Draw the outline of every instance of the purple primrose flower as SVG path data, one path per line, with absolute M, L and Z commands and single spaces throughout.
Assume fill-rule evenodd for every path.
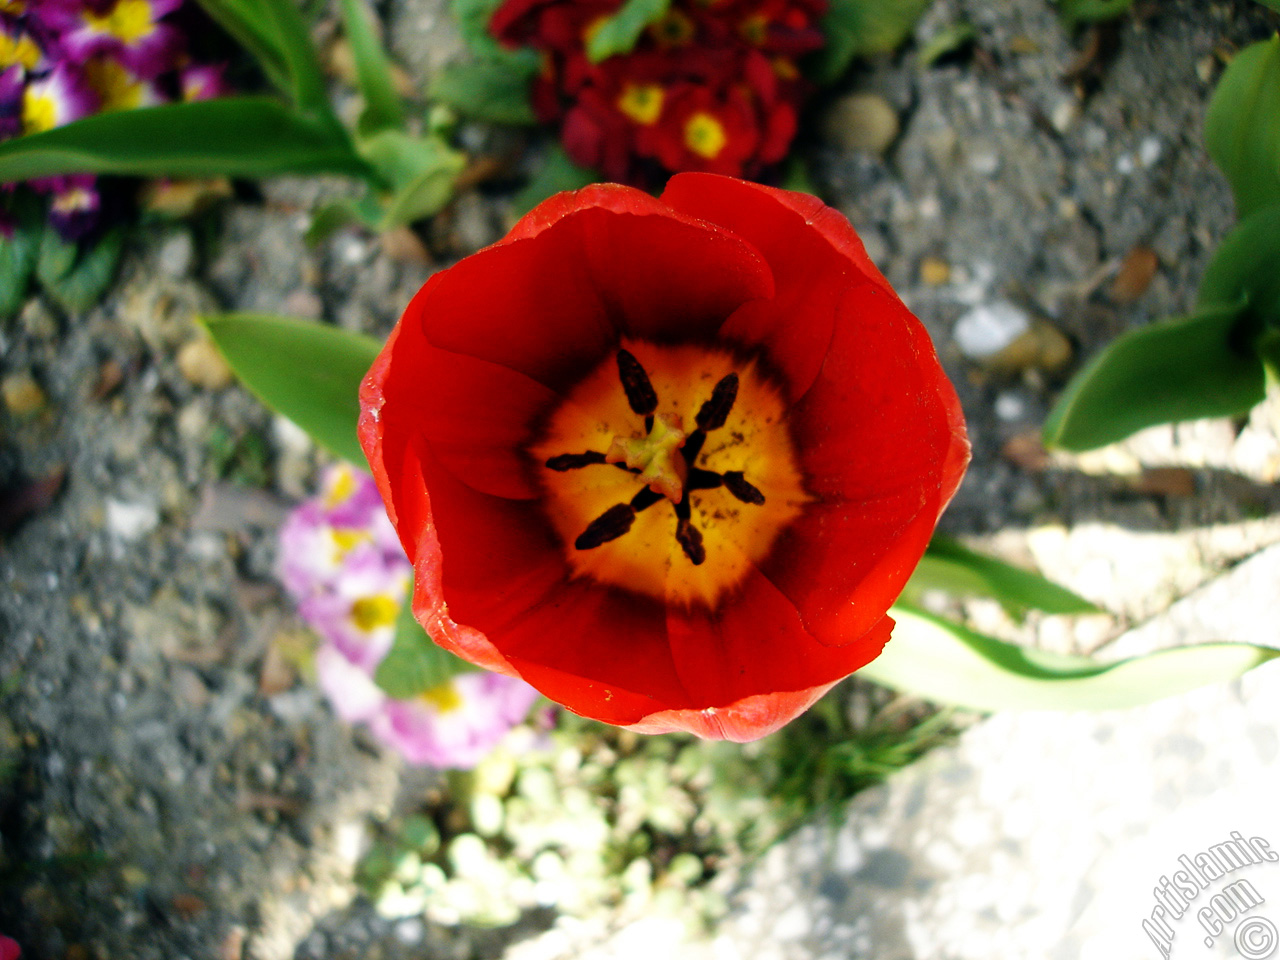
M 181 48 L 182 36 L 171 24 L 161 22 L 161 18 L 177 9 L 183 0 L 43 0 L 41 19 L 58 39 L 58 44 L 65 58 L 80 62 L 102 55 L 117 59 L 140 77 L 152 79 L 172 67 L 174 52 Z
M 292 513 L 281 530 L 279 575 L 302 617 L 324 640 L 316 655 L 317 681 L 341 717 L 350 722 L 365 722 L 377 738 L 415 764 L 462 768 L 472 767 L 526 716 L 538 693 L 522 681 L 489 673 L 465 673 L 411 700 L 392 699 L 373 682 L 374 673 L 393 643 L 397 615 L 409 591 L 411 568 L 390 523 L 372 478 L 344 464 L 325 472 L 319 497 L 302 504 Z

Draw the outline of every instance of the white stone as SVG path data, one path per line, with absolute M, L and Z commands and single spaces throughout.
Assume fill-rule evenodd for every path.
M 953 336 L 961 351 L 970 359 L 981 360 L 997 354 L 1030 328 L 1030 318 L 1026 311 L 1007 301 L 997 301 L 976 306 L 961 316 L 954 327 Z
M 159 509 L 152 503 L 130 502 L 108 499 L 106 503 L 106 526 L 111 535 L 118 540 L 129 542 L 136 541 L 157 528 L 160 521 Z

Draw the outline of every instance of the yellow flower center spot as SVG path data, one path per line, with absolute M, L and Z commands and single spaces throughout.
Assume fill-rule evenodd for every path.
M 640 125 L 651 125 L 657 121 L 661 113 L 665 97 L 663 88 L 656 84 L 639 84 L 627 83 L 617 102 L 618 109 Z
M 152 10 L 148 0 L 120 0 L 101 16 L 89 11 L 85 12 L 85 23 L 90 29 L 116 37 L 125 43 L 133 43 L 149 34 L 153 28 Z
M 344 464 L 333 473 L 327 489 L 324 494 L 323 501 L 326 509 L 333 509 L 339 506 L 349 499 L 354 493 L 356 488 L 356 479 L 352 468 Z
M 439 713 L 446 713 L 459 709 L 463 704 L 463 700 L 453 683 L 448 682 L 429 689 L 420 694 L 421 699 L 430 705 Z
M 40 50 L 31 38 L 22 33 L 14 37 L 0 31 L 0 69 L 6 69 L 15 65 L 20 65 L 29 71 L 34 69 L 38 63 L 41 55 Z
M 753 565 L 764 561 L 778 537 L 809 502 L 788 425 L 783 394 L 754 361 L 730 350 L 699 345 L 665 345 L 625 340 L 617 358 L 609 357 L 568 392 L 560 405 L 552 411 L 528 453 L 539 463 L 545 513 L 562 542 L 572 574 L 678 605 L 711 607 L 740 583 Z M 679 499 L 657 489 L 645 473 L 656 461 L 672 472 L 684 471 Z M 638 426 L 651 419 L 643 439 Z
M 51 94 L 34 92 L 29 86 L 24 93 L 22 108 L 23 133 L 29 134 L 41 132 L 52 129 L 58 125 L 58 112 L 56 99 Z
M 647 437 L 614 437 L 605 456 L 605 463 L 624 463 L 630 469 L 639 471 L 636 479 L 648 484 L 649 488 L 676 504 L 681 500 L 688 466 L 679 452 L 688 435 L 683 431 L 680 416 L 673 414 L 663 414 L 655 418 L 654 424 Z
M 690 116 L 685 125 L 684 138 L 685 144 L 691 152 L 707 159 L 715 159 L 726 145 L 728 138 L 723 124 L 713 115 L 703 110 Z
M 132 109 L 142 105 L 144 97 L 144 84 L 131 75 L 125 67 L 116 61 L 108 58 L 96 58 L 85 65 L 85 72 L 88 82 L 101 97 L 103 102 L 103 110 Z
M 360 630 L 368 632 L 381 627 L 393 625 L 398 615 L 399 606 L 393 598 L 384 594 L 358 598 L 352 605 L 351 616 L 353 621 Z

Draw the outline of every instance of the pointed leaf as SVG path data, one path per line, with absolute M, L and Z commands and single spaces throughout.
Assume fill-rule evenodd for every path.
M 395 88 L 390 61 L 383 47 L 374 24 L 371 11 L 364 0 L 341 0 L 340 5 L 345 34 L 351 47 L 364 106 L 359 122 L 360 133 L 367 134 L 383 129 L 403 127 L 405 120 L 403 104 Z
M 991 597 L 1015 615 L 1032 608 L 1053 614 L 1075 614 L 1097 612 L 1097 607 L 1073 592 L 1038 575 L 968 549 L 958 542 L 936 534 L 909 582 L 904 596 L 914 597 L 926 590 L 939 590 L 953 594 Z
M 0 319 L 17 313 L 25 301 L 45 228 L 43 206 L 24 189 L 18 193 L 10 212 L 14 222 L 12 235 L 7 237 L 0 231 Z
M 293 112 L 271 98 L 247 97 L 164 105 L 98 114 L 54 129 L 0 143 L 0 181 L 22 180 L 72 173 L 109 173 L 142 176 L 264 176 L 286 173 L 332 172 L 367 178 L 371 173 L 343 135 Z
M 265 405 L 293 421 L 325 449 L 359 467 L 368 469 L 356 436 L 359 385 L 381 347 L 379 340 L 321 323 L 269 315 L 227 314 L 203 318 L 202 322 L 236 374 Z
M 982 711 L 1033 709 L 1061 710 L 1130 708 L 1211 684 L 1229 681 L 1280 655 L 1279 649 L 1242 643 L 1211 643 L 1177 648 L 1108 663 L 1089 658 L 1060 655 L 1024 648 L 982 635 L 952 622 L 898 605 L 891 612 L 896 622 L 892 638 L 879 658 L 860 670 L 858 676 L 926 699 Z
M 368 219 L 364 205 L 357 201 L 343 199 L 328 203 L 313 212 L 309 226 L 303 236 L 304 242 L 310 246 L 316 246 L 340 229 L 357 224 L 372 229 L 376 229 L 381 219 L 381 210 L 376 208 L 374 217 Z
M 69 313 L 83 313 L 98 302 L 114 277 L 122 250 L 125 231 L 123 227 L 116 227 L 91 242 L 69 243 L 62 239 L 54 228 L 45 229 L 37 267 L 37 276 L 45 290 Z
M 806 62 L 806 72 L 820 84 L 832 83 L 844 74 L 853 58 L 892 51 L 909 37 L 920 17 L 932 0 L 832 0 L 822 23 L 822 30 L 828 44 Z
M 1269 327 L 1280 330 L 1280 203 L 1274 203 L 1257 210 L 1239 223 L 1230 231 L 1215 252 L 1201 280 L 1197 301 L 1200 308 L 1237 303 L 1244 297 L 1248 300 L 1246 312 L 1254 329 Z
M 254 14 L 253 10 L 247 9 L 244 0 L 197 0 L 204 11 L 253 56 L 269 81 L 282 93 L 292 95 L 292 88 L 287 67 L 276 35 L 274 23 Z
M 508 58 L 503 60 L 487 59 L 448 66 L 432 83 L 429 92 L 431 99 L 453 108 L 465 117 L 508 125 L 532 125 L 538 122 L 530 103 L 529 81 L 533 71 L 522 69 L 530 63 L 536 71 L 536 59 L 522 63 Z
M 395 637 L 391 648 L 375 670 L 374 681 L 388 696 L 398 699 L 412 699 L 447 682 L 453 677 L 476 668 L 435 644 L 413 616 L 411 602 L 406 601 L 397 617 Z
M 671 5 L 671 0 L 625 0 L 620 9 L 593 28 L 588 38 L 586 49 L 588 60 L 592 63 L 599 63 L 613 55 L 628 53 L 633 49 L 645 28 L 661 19 L 666 15 Z
M 1248 344 L 1237 345 L 1237 326 L 1246 303 L 1242 300 L 1236 304 L 1207 306 L 1184 318 L 1168 320 L 1129 332 L 1112 342 L 1070 382 L 1049 415 L 1044 428 L 1044 444 L 1077 451 L 1095 448 L 1124 438 L 1150 425 L 1207 417 L 1243 414 L 1264 397 L 1263 367 Z
M 304 19 L 296 0 L 252 0 L 251 5 L 265 24 L 273 24 L 276 43 L 287 69 L 295 104 L 306 112 L 334 127 L 338 126 L 329 103 L 326 83 L 318 53 L 311 39 L 310 28 Z
M 1267 204 L 1280 202 L 1280 34 L 1254 44 L 1235 56 L 1215 89 L 1206 116 L 1204 137 L 1209 154 L 1226 176 L 1235 197 L 1238 217 L 1242 220 Z

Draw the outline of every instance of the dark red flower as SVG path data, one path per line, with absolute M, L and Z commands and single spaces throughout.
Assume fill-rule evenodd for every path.
M 845 219 L 813 197 L 702 173 L 674 177 L 660 200 L 628 187 L 601 185 L 553 197 L 522 219 L 505 239 L 432 277 L 412 302 L 362 385 L 360 437 L 392 520 L 415 567 L 414 614 L 440 645 L 483 667 L 519 677 L 579 714 L 646 732 L 686 729 L 705 737 L 750 740 L 775 730 L 878 654 L 891 633 L 888 609 L 911 574 L 964 471 L 969 452 L 960 409 L 924 329 L 893 293 Z

